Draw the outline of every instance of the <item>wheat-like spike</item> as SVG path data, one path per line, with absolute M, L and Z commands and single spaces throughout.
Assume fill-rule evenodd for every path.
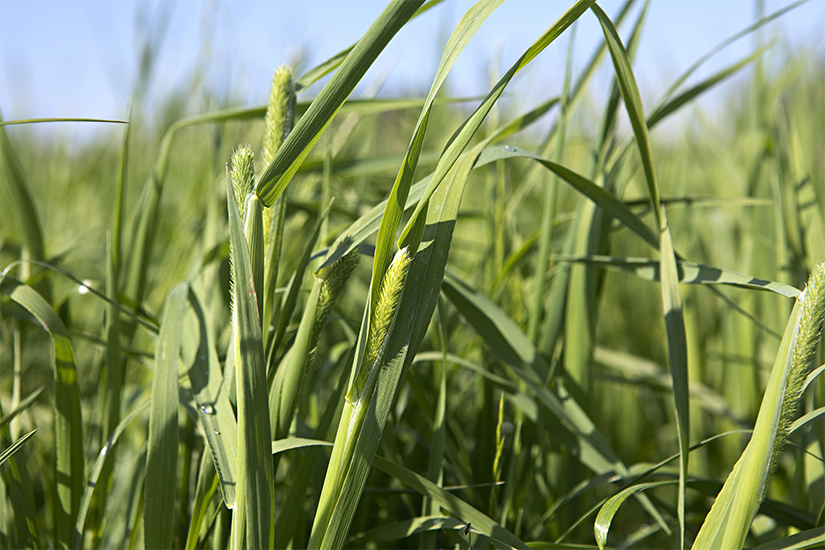
M 265 117 L 264 143 L 262 160 L 265 166 L 270 163 L 286 137 L 291 130 L 293 125 L 295 98 L 294 82 L 292 72 L 288 66 L 282 65 L 276 69 L 273 77 L 269 100 Z
M 825 263 L 820 263 L 814 267 L 804 290 L 798 298 L 801 304 L 797 327 L 796 341 L 793 349 L 790 369 L 782 403 L 782 411 L 777 430 L 776 442 L 773 450 L 769 472 L 775 471 L 780 456 L 789 433 L 789 429 L 796 417 L 800 406 L 804 382 L 814 365 L 813 360 L 825 319 Z
M 245 144 L 240 146 L 233 152 L 231 162 L 231 177 L 236 199 L 242 220 L 245 216 L 245 200 L 248 194 L 251 193 L 254 185 L 254 157 L 250 144 Z
M 375 310 L 372 314 L 370 325 L 367 352 L 367 365 L 371 368 L 374 362 L 378 360 L 394 317 L 404 284 L 410 261 L 409 250 L 405 247 L 397 252 L 392 262 L 388 268 L 383 279 Z

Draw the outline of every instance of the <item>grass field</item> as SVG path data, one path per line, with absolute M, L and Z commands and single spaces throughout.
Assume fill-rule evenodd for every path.
M 701 81 L 689 78 L 717 51 L 710 51 L 653 103 L 643 105 L 632 65 L 646 11 L 631 19 L 628 5 L 609 18 L 592 0 L 579 0 L 510 67 L 503 67 L 485 98 L 450 98 L 441 86 L 471 34 L 502 0 L 482 0 L 467 12 L 451 35 L 426 98 L 357 98 L 349 96 L 393 34 L 434 2 L 392 2 L 358 43 L 310 70 L 276 69 L 268 106 L 221 106 L 184 117 L 188 97 L 170 97 L 151 123 L 137 106 L 115 140 L 83 144 L 38 140 L 26 125 L 0 125 L 3 200 L 0 213 L 0 374 L 0 546 L 7 548 L 822 548 L 825 542 L 825 366 L 821 332 L 825 312 L 825 63 L 820 56 L 754 40 L 754 33 L 783 14 L 766 14 L 731 40 L 753 40 L 753 53 Z M 582 71 L 567 70 L 561 95 L 535 105 L 498 105 L 513 77 L 555 40 L 565 40 L 578 17 L 598 17 L 605 39 Z M 711 89 L 725 97 L 724 119 L 710 121 L 693 103 Z M 660 139 L 655 127 L 680 112 L 695 117 L 681 135 Z M 603 66 L 615 75 L 606 102 L 595 106 L 592 75 Z M 296 93 L 331 73 L 332 77 L 311 103 L 296 102 Z

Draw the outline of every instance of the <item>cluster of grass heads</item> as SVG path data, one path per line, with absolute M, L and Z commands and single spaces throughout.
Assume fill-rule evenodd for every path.
M 825 355 L 820 341 L 825 305 L 825 157 L 822 149 L 825 70 L 799 51 L 788 56 L 781 71 L 765 69 L 766 47 L 689 87 L 684 84 L 716 52 L 785 13 L 768 14 L 697 61 L 653 106 L 642 104 L 632 68 L 647 6 L 631 21 L 631 0 L 610 18 L 593 0 L 578 0 L 466 111 L 438 93 L 464 45 L 501 0 L 481 0 L 466 13 L 450 37 L 428 94 L 422 99 L 348 98 L 396 31 L 438 2 L 392 1 L 359 42 L 297 78 L 286 67 L 276 70 L 269 105 L 171 118 L 160 140 L 136 121 L 124 127 L 121 145 L 91 145 L 72 155 L 62 143 L 45 147 L 2 125 L 2 325 L 0 543 L 3 547 L 186 548 L 496 547 L 501 548 L 807 548 L 825 545 Z M 514 76 L 581 17 L 596 17 L 605 39 L 578 75 L 568 66 L 561 95 L 511 114 L 496 105 Z M 741 71 L 754 67 L 754 77 L 731 105 L 724 127 L 702 120 L 678 139 L 652 144 L 650 133 L 664 120 Z M 607 101 L 596 113 L 584 103 L 595 70 L 606 64 L 615 74 Z M 296 93 L 332 72 L 332 78 L 308 105 L 296 101 Z M 551 115 L 546 135 L 528 139 L 516 133 Z M 618 129 L 625 112 L 632 132 Z

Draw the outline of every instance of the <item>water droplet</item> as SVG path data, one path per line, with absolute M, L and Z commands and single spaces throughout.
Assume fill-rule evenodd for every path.
M 505 146 L 504 147 L 505 151 L 511 152 L 515 152 L 516 151 L 515 147 L 507 145 Z
M 197 356 L 200 361 L 205 361 L 206 359 L 206 355 L 204 354 L 201 354 Z
M 210 404 L 201 404 L 199 408 L 203 414 L 210 415 L 214 415 L 216 411 L 214 407 Z
M 216 435 L 220 435 L 220 432 L 216 430 L 213 430 L 213 433 Z

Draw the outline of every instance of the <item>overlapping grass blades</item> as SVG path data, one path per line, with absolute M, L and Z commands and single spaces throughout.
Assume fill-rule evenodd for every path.
M 78 515 L 85 482 L 83 420 L 81 413 L 80 396 L 74 352 L 66 328 L 54 310 L 37 291 L 6 274 L 0 281 L 2 294 L 21 306 L 48 332 L 52 340 L 54 349 L 53 367 L 54 371 L 55 393 L 53 409 L 54 419 L 55 447 L 54 477 L 56 481 L 53 491 L 54 522 L 57 541 L 68 546 L 74 538 L 74 525 Z M 23 492 L 31 489 L 23 487 Z M 28 516 L 28 511 L 20 519 Z
M 704 522 L 694 543 L 693 548 L 730 547 L 742 547 L 760 504 L 765 499 L 771 475 L 776 468 L 787 438 L 789 428 L 797 413 L 805 379 L 812 369 L 816 348 L 820 345 L 825 312 L 825 263 L 815 267 L 803 292 L 798 298 L 787 324 L 779 350 L 763 398 L 751 440 L 727 479 Z
M 168 489 L 175 486 L 178 472 L 178 445 L 179 441 L 178 424 L 178 375 L 183 322 L 189 285 L 182 283 L 170 292 L 166 301 L 155 359 L 155 373 L 152 384 L 152 403 L 150 417 L 146 469 L 144 530 L 147 546 L 154 548 L 172 548 L 175 512 L 175 492 Z
M 271 434 L 268 407 L 265 361 L 261 331 L 259 302 L 254 284 L 251 255 L 247 247 L 247 237 L 252 241 L 259 239 L 260 246 L 252 250 L 260 263 L 262 276 L 263 252 L 262 218 L 257 217 L 257 223 L 251 230 L 253 237 L 245 236 L 229 175 L 227 169 L 227 204 L 229 215 L 230 242 L 232 252 L 233 304 L 232 334 L 237 388 L 238 450 L 236 499 L 233 516 L 233 548 L 270 548 L 273 543 L 273 478 L 270 446 Z M 250 195 L 254 201 L 247 208 L 259 204 L 256 197 Z

